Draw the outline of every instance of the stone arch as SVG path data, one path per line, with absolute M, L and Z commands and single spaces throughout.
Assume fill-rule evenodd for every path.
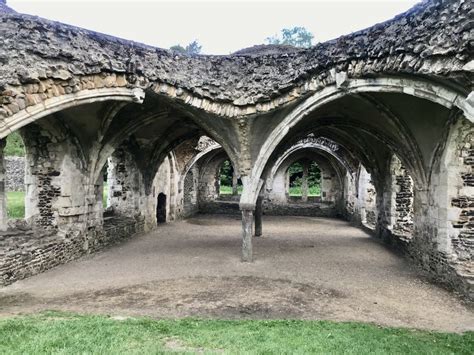
M 93 168 L 91 169 L 92 179 L 94 182 L 98 177 L 98 175 L 107 160 L 120 145 L 125 141 L 137 130 L 153 123 L 157 119 L 166 115 L 166 112 L 160 110 L 156 112 L 149 113 L 143 116 L 139 116 L 137 120 L 133 120 L 119 131 L 115 133 L 112 137 L 108 137 L 108 140 L 101 142 L 101 145 L 98 149 L 97 157 L 94 157 L 93 164 Z
M 350 94 L 377 92 L 394 93 L 400 93 L 424 99 L 448 108 L 458 107 L 466 112 L 470 120 L 474 120 L 474 115 L 468 99 L 451 89 L 434 83 L 416 79 L 390 77 L 384 77 L 369 79 L 349 79 L 345 73 L 336 73 L 336 83 L 325 87 L 304 101 L 294 109 L 276 127 L 264 142 L 256 159 L 248 181 L 242 195 L 242 205 L 254 205 L 258 194 L 259 181 L 266 163 L 277 146 L 292 128 L 311 112 L 328 103 Z
M 191 117 L 190 121 L 196 125 L 195 129 L 183 134 L 175 133 L 182 126 L 179 120 L 163 134 L 163 139 L 157 140 L 154 145 L 150 154 L 144 174 L 146 187 L 148 193 L 154 177 L 160 165 L 170 152 L 182 144 L 197 137 L 204 135 L 211 137 L 219 147 L 226 151 L 234 165 L 238 165 L 238 155 L 232 150 L 232 145 L 216 133 L 212 134 L 208 134 L 208 127 L 200 121 Z M 97 178 L 101 168 L 105 163 L 107 157 L 111 155 L 118 145 L 139 130 L 150 127 L 159 119 L 168 115 L 168 112 L 159 109 L 158 111 L 140 116 L 136 119 L 129 122 L 117 132 L 106 140 L 101 146 L 97 157 L 95 161 L 93 172 L 93 179 Z M 183 186 L 180 181 L 179 187 Z
M 200 186 L 200 179 L 206 164 L 219 154 L 223 154 L 224 150 L 219 144 L 206 136 L 201 136 L 194 148 L 198 153 L 193 155 L 186 163 L 182 169 L 178 183 L 178 191 L 182 192 L 183 217 L 188 217 L 198 212 L 199 210 L 200 192 L 202 193 L 202 186 Z
M 217 150 L 222 149 L 222 148 L 219 144 L 215 144 L 208 147 L 204 150 L 199 153 L 190 160 L 186 165 L 181 176 L 179 183 L 180 188 L 183 188 L 185 179 L 190 170 L 196 165 L 196 163 L 209 154 L 214 152 Z
M 353 169 L 348 161 L 343 157 L 339 155 L 333 150 L 326 146 L 320 143 L 314 142 L 308 141 L 310 142 L 300 142 L 292 146 L 288 149 L 281 155 L 280 155 L 276 161 L 273 165 L 270 171 L 267 176 L 265 186 L 272 186 L 274 176 L 276 172 L 280 167 L 280 166 L 288 157 L 301 150 L 307 149 L 312 150 L 317 150 L 322 151 L 330 155 L 335 159 L 350 173 L 352 173 Z
M 206 201 L 212 201 L 216 200 L 219 196 L 219 174 L 220 168 L 223 162 L 227 159 L 229 159 L 228 156 L 224 150 L 218 150 L 213 154 L 209 154 L 205 156 L 202 162 L 202 166 L 200 170 L 199 179 L 199 197 L 200 203 Z
M 344 177 L 347 172 L 346 167 L 337 159 L 333 155 L 326 151 L 313 144 L 309 144 L 308 146 L 297 144 L 286 151 L 282 156 L 278 157 L 271 170 L 268 170 L 263 194 L 264 210 L 266 214 L 283 214 L 288 213 L 294 215 L 321 216 L 332 217 L 343 215 L 344 181 Z M 302 160 L 308 163 L 312 162 L 316 163 L 320 171 L 320 195 L 306 198 L 300 197 L 290 197 L 288 189 L 288 170 L 291 165 Z
M 2 119 L 2 126 L 0 129 L 0 138 L 3 138 L 12 132 L 28 124 L 36 121 L 41 118 L 59 111 L 76 106 L 94 102 L 107 101 L 120 101 L 142 103 L 144 98 L 144 91 L 137 88 L 132 89 L 115 87 L 117 88 L 100 88 L 88 90 L 82 90 L 74 93 L 55 96 L 42 100 L 38 103 L 28 106 L 21 110 L 13 114 Z

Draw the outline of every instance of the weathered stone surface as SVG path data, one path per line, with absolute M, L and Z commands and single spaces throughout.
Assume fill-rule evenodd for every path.
M 399 248 L 432 277 L 473 297 L 473 154 L 474 138 L 472 88 L 471 3 L 461 0 L 433 0 L 420 3 L 406 13 L 382 24 L 306 49 L 277 46 L 257 46 L 226 56 L 188 56 L 13 12 L 0 1 L 0 137 L 20 128 L 25 145 L 26 220 L 6 223 L 5 175 L 3 155 L 0 164 L 0 197 L 2 217 L 0 241 L 0 282 L 7 283 L 73 259 L 137 231 L 157 228 L 157 222 L 170 221 L 200 212 L 242 213 L 243 260 L 252 261 L 252 228 L 256 201 L 263 197 L 265 213 L 340 216 L 367 228 L 384 241 Z M 299 159 L 315 160 L 321 171 L 321 197 L 307 200 L 289 198 L 288 166 Z M 232 163 L 234 194 L 229 200 L 220 195 L 220 166 L 228 159 Z M 104 177 L 109 189 L 107 209 L 103 205 Z M 243 189 L 240 196 L 235 189 L 240 179 Z
M 68 262 L 86 254 L 97 251 L 104 247 L 121 241 L 136 233 L 144 230 L 144 221 L 132 219 L 122 216 L 106 217 L 103 232 L 97 233 L 93 231 L 86 235 L 71 236 L 64 236 L 56 233 L 27 230 L 11 230 L 0 234 L 0 286 L 11 284 L 15 281 L 37 274 L 58 265 Z
M 470 86 L 459 74 L 471 59 L 469 46 L 470 14 L 471 7 L 468 1 L 431 0 L 422 2 L 404 14 L 370 28 L 304 50 L 266 46 L 241 51 L 229 56 L 187 56 L 38 18 L 12 12 L 4 5 L 0 8 L 0 92 L 12 87 L 17 93 L 38 91 L 36 100 L 58 96 L 62 89 L 72 91 L 113 86 L 129 85 L 149 88 L 159 93 L 174 97 L 199 108 L 207 108 L 225 116 L 244 115 L 247 111 L 237 107 L 256 106 L 256 110 L 268 110 L 300 96 L 335 81 L 331 69 L 351 77 L 417 73 L 456 81 L 468 91 Z M 20 109 L 17 102 L 5 103 L 1 106 L 9 116 Z M 42 89 L 21 89 L 20 85 L 41 85 Z M 218 108 L 211 103 L 235 106 Z M 31 96 L 25 104 L 33 101 Z
M 6 191 L 25 191 L 25 157 L 5 157 L 6 179 Z

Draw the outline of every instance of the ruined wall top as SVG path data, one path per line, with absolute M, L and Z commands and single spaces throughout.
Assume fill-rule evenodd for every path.
M 309 49 L 299 49 L 288 47 L 257 46 L 225 56 L 207 55 L 187 56 L 71 26 L 12 11 L 0 0 L 0 93 L 7 88 L 50 78 L 57 80 L 71 80 L 75 77 L 103 73 L 124 73 L 129 84 L 151 89 L 157 83 L 167 84 L 178 90 L 185 90 L 196 97 L 237 106 L 253 105 L 275 99 L 297 87 L 302 87 L 311 79 L 323 84 L 332 80 L 330 70 L 344 71 L 352 78 L 394 74 L 401 75 L 412 74 L 435 77 L 439 80 L 454 79 L 461 89 L 466 92 L 470 91 L 471 79 L 467 70 L 472 66 L 472 53 L 469 46 L 470 30 L 471 2 L 462 0 L 427 0 L 391 20 L 361 31 L 319 44 Z
M 0 11 L 7 12 L 15 12 L 15 11 L 7 6 L 6 5 L 6 0 L 0 0 Z

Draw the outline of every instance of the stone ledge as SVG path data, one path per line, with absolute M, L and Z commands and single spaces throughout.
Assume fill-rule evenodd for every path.
M 97 251 L 126 239 L 144 230 L 144 220 L 115 216 L 106 221 L 102 230 L 92 229 L 75 237 L 62 236 L 58 234 L 48 234 L 40 235 L 31 231 L 9 231 L 4 233 L 0 240 L 1 253 L 0 254 L 0 286 L 5 286 L 24 278 L 31 276 L 76 259 L 84 255 Z

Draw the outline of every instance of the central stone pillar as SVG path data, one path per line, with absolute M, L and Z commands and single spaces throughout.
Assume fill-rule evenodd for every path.
M 303 165 L 302 186 L 301 184 L 302 194 L 302 200 L 303 202 L 307 202 L 308 198 L 308 172 L 309 168 L 308 163 L 305 162 Z
M 260 196 L 257 199 L 256 203 L 255 216 L 255 236 L 259 238 L 262 234 L 262 220 L 263 208 L 262 206 L 263 198 L 264 197 Z
M 6 139 L 0 139 L 0 230 L 5 231 L 7 228 L 7 222 L 8 218 L 7 213 L 7 206 L 6 185 L 6 176 L 4 156 L 4 150 L 6 143 Z
M 253 251 L 252 244 L 253 230 L 253 226 L 254 218 L 252 209 L 243 208 L 241 209 L 242 217 L 242 258 L 241 258 L 243 262 L 251 262 L 253 259 Z

